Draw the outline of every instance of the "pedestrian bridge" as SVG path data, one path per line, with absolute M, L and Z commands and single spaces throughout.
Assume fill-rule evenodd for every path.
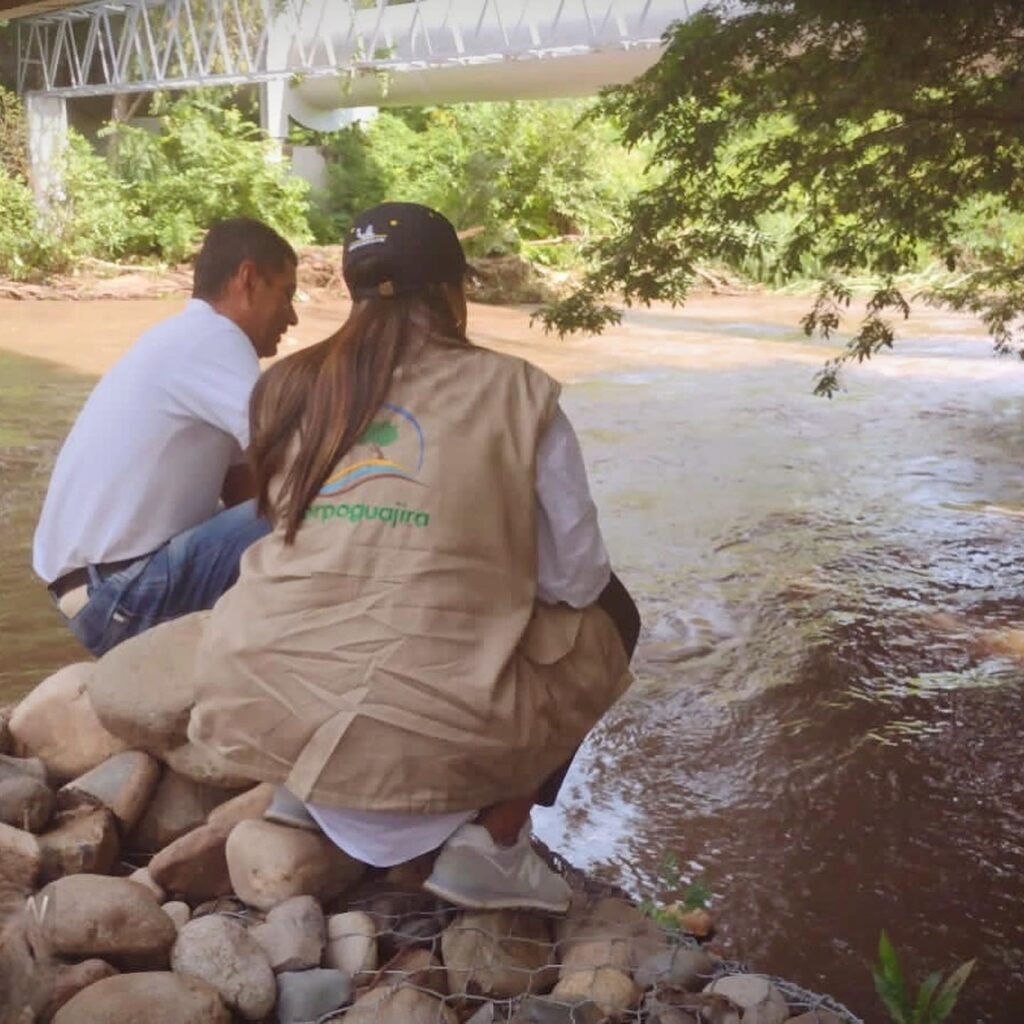
M 264 82 L 271 111 L 265 118 L 267 128 L 278 134 L 289 116 L 310 128 L 333 129 L 350 120 L 352 108 L 488 100 L 553 98 L 593 94 L 602 87 L 631 80 L 651 65 L 661 52 L 663 34 L 675 20 L 687 18 L 707 0 L 122 0 L 57 6 L 46 0 L 47 13 L 18 17 L 19 92 L 62 99 L 93 95 Z M 21 6 L 30 12 L 38 1 Z

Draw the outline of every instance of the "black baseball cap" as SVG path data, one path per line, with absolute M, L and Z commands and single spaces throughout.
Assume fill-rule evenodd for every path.
M 403 202 L 386 202 L 358 214 L 346 238 L 343 256 L 343 275 L 354 299 L 411 293 L 439 283 L 461 283 L 468 269 L 466 258 L 454 227 L 441 213 L 420 204 Z M 357 273 L 359 267 L 372 261 L 376 267 L 370 277 Z M 353 285 L 353 275 L 359 280 Z

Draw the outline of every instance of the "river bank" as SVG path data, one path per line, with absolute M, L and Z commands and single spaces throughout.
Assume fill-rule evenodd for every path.
M 537 818 L 544 841 L 597 875 L 642 896 L 657 894 L 666 853 L 675 855 L 685 882 L 704 879 L 729 955 L 837 998 L 874 1021 L 863 1003 L 879 931 L 886 926 L 914 975 L 981 958 L 955 1021 L 1016 1024 L 1024 997 L 1024 889 L 1024 789 L 1018 777 L 1022 676 L 1016 656 L 992 642 L 1024 617 L 1024 576 L 1019 557 L 1024 496 L 1018 467 L 1024 408 L 1018 362 L 995 359 L 976 324 L 931 312 L 915 318 L 894 352 L 849 375 L 848 390 L 830 403 L 810 396 L 813 375 L 830 353 L 799 335 L 803 297 L 699 296 L 683 310 L 639 311 L 603 339 L 557 341 L 529 328 L 528 309 L 473 306 L 470 331 L 480 342 L 533 359 L 566 383 L 565 404 L 580 432 L 604 529 L 617 566 L 639 598 L 645 622 L 633 692 L 589 744 L 569 778 L 563 807 Z M 146 325 L 176 309 L 181 296 L 133 301 L 0 301 L 0 396 L 6 442 L 0 443 L 0 689 L 14 697 L 58 666 L 79 657 L 26 566 L 32 526 L 55 449 L 94 380 Z M 315 342 L 335 328 L 348 306 L 327 292 L 301 304 L 294 346 Z

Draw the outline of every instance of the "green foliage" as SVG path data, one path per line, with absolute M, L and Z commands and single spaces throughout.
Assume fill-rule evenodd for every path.
M 130 250 L 178 262 L 192 252 L 203 231 L 216 221 L 233 216 L 259 217 L 296 243 L 308 238 L 306 183 L 292 176 L 268 139 L 234 107 L 221 107 L 197 96 L 168 105 L 159 115 L 160 132 L 123 125 L 108 129 L 117 133 L 117 175 L 124 183 L 126 199 L 132 213 Z
M 878 964 L 873 969 L 875 987 L 894 1024 L 940 1024 L 949 1018 L 956 1004 L 960 992 L 973 970 L 975 960 L 964 963 L 944 980 L 939 972 L 931 973 L 919 986 L 917 996 L 913 996 L 903 975 L 896 952 L 884 929 L 880 936 Z
M 872 298 L 842 361 L 865 358 L 893 341 L 892 313 L 902 317 L 908 299 L 896 285 L 899 275 L 919 271 L 925 259 L 936 259 L 958 276 L 925 296 L 936 303 L 977 312 L 986 321 L 1000 350 L 1024 348 L 1024 257 L 1019 230 L 1024 208 L 1024 54 L 1018 41 L 1024 29 L 1024 5 L 1011 1 L 898 0 L 885 4 L 851 4 L 836 0 L 719 0 L 673 29 L 666 54 L 645 76 L 605 96 L 603 111 L 621 120 L 627 142 L 650 145 L 659 175 L 634 197 L 618 232 L 590 248 L 593 266 L 578 294 L 544 312 L 546 326 L 559 331 L 599 328 L 612 320 L 602 296 L 618 289 L 628 304 L 685 300 L 699 262 L 754 268 L 761 278 L 781 283 L 814 273 L 827 282 L 867 273 L 874 282 Z M 965 245 L 964 229 L 983 213 L 1009 215 L 1016 231 L 976 232 Z M 819 381 L 819 391 L 830 395 L 838 384 L 834 366 Z
M 351 127 L 324 139 L 330 180 L 320 213 L 313 220 L 320 241 L 340 241 L 357 211 L 388 198 L 419 202 L 441 209 L 458 228 L 482 228 L 469 245 L 474 252 L 503 253 L 518 251 L 523 242 L 566 235 L 590 235 L 612 230 L 642 176 L 642 156 L 626 154 L 610 121 L 593 115 L 593 104 L 577 102 L 548 103 L 490 103 L 385 112 L 367 125 Z
M 688 883 L 683 879 L 676 856 L 670 852 L 665 855 L 660 863 L 656 887 L 657 897 L 647 897 L 637 905 L 641 912 L 664 928 L 674 932 L 681 927 L 680 916 L 690 911 L 708 909 L 713 893 L 703 879 L 698 878 Z

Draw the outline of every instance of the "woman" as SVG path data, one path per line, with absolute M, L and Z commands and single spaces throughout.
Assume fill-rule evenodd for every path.
M 629 685 L 628 660 L 639 626 L 634 605 L 610 572 L 574 433 L 558 406 L 559 385 L 525 361 L 475 347 L 466 340 L 465 258 L 452 225 L 436 212 L 414 204 L 388 203 L 360 215 L 345 245 L 344 274 L 354 301 L 350 316 L 334 336 L 275 365 L 261 380 L 252 398 L 252 455 L 262 509 L 274 531 L 244 555 L 239 582 L 210 613 L 199 652 L 199 697 L 190 722 L 190 738 L 220 755 L 244 775 L 288 785 L 330 839 L 359 860 L 385 867 L 442 847 L 425 888 L 462 906 L 566 909 L 569 887 L 532 852 L 529 810 L 540 797 L 550 803 L 568 761 L 588 731 Z

